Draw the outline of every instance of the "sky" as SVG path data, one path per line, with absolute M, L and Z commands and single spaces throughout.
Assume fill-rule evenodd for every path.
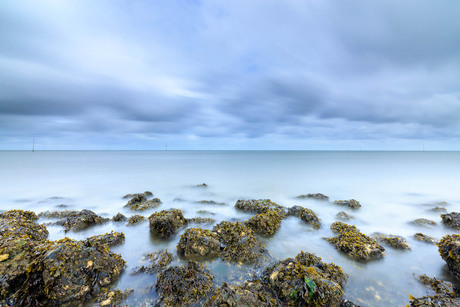
M 131 150 L 279 150 L 436 150 L 460 150 L 460 0 L 380 0 L 366 1 L 344 0 L 132 0 L 128 1 L 116 0 L 1 0 L 0 5 L 0 150 L 30 150 L 34 141 L 36 150 Z

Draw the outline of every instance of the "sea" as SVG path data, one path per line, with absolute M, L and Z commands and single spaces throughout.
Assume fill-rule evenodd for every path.
M 295 217 L 284 218 L 280 229 L 272 238 L 261 238 L 274 261 L 294 257 L 301 251 L 313 253 L 322 258 L 324 262 L 332 262 L 340 266 L 349 276 L 344 297 L 362 306 L 403 306 L 409 303 L 409 295 L 420 297 L 432 293 L 416 279 L 422 274 L 454 282 L 438 252 L 437 246 L 414 240 L 413 235 L 420 232 L 438 239 L 457 232 L 444 226 L 439 213 L 431 210 L 438 206 L 445 207 L 447 212 L 460 211 L 460 152 L 296 151 L 34 151 L 0 151 L 0 210 L 21 209 L 37 212 L 59 210 L 58 206 L 64 204 L 71 210 L 89 209 L 104 217 L 111 217 L 119 212 L 127 216 L 138 214 L 148 217 L 155 211 L 172 208 L 182 209 L 185 217 L 212 217 L 218 222 L 225 220 L 242 221 L 253 215 L 235 210 L 234 204 L 241 199 L 269 199 L 286 207 L 298 205 L 311 209 L 319 216 L 322 226 L 318 231 Z M 145 263 L 144 254 L 166 249 L 176 255 L 176 246 L 184 229 L 168 240 L 161 240 L 152 236 L 147 221 L 130 227 L 122 223 L 109 222 L 83 231 L 65 233 L 61 226 L 48 226 L 51 240 L 69 237 L 78 240 L 112 231 L 122 231 L 126 237 L 124 244 L 111 248 L 126 260 L 126 268 L 113 288 L 124 289 L 132 288 L 136 291 L 130 302 L 140 302 L 141 295 L 156 296 L 154 289 L 155 277 L 151 275 L 131 275 L 131 271 Z M 340 210 L 355 217 L 348 222 L 367 235 L 378 233 L 398 235 L 406 238 L 411 250 L 398 250 L 385 246 L 385 257 L 364 263 L 352 259 L 335 248 L 323 238 L 334 236 L 330 228 Z M 139 213 L 123 207 L 128 200 L 122 198 L 125 194 L 150 191 L 163 202 L 159 208 Z M 229 272 L 240 267 L 214 260 L 204 262 L 215 276 L 216 283 L 222 283 Z M 357 199 L 363 207 L 355 211 L 333 204 L 334 200 Z M 322 193 L 330 197 L 330 202 L 295 198 L 306 193 Z M 419 218 L 424 218 L 437 222 L 432 226 L 415 225 L 410 222 Z M 225 204 L 220 205 L 201 203 L 202 199 Z M 40 218 L 39 223 L 51 222 Z M 207 188 L 199 187 L 204 182 Z M 202 225 L 204 229 L 213 225 Z

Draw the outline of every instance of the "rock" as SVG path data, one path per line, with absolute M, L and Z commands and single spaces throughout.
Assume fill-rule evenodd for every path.
M 155 234 L 161 237 L 166 238 L 171 236 L 175 234 L 177 230 L 183 227 L 187 224 L 187 220 L 184 217 L 181 210 L 177 209 L 170 209 L 168 210 L 161 210 L 163 211 L 153 213 L 149 218 L 149 223 L 150 231 Z
M 77 211 L 69 210 L 66 210 L 62 211 L 48 211 L 42 212 L 38 214 L 38 217 L 43 218 L 66 218 L 73 214 L 77 214 L 79 212 Z
M 316 213 L 309 209 L 299 206 L 292 206 L 288 211 L 287 215 L 299 217 L 301 220 L 307 223 L 312 225 L 314 229 L 319 229 L 321 225 L 319 219 L 316 214 Z
M 81 241 L 86 245 L 84 246 L 92 247 L 90 246 L 106 245 L 110 247 L 115 246 L 122 244 L 125 240 L 125 236 L 124 233 L 120 232 L 112 232 L 102 235 L 94 236 L 87 238 L 88 239 Z
M 144 197 L 146 199 L 150 197 L 153 197 L 153 193 L 149 191 L 145 191 L 144 193 L 140 193 L 126 194 L 127 195 L 123 196 L 123 199 L 129 199 L 137 197 Z
M 417 233 L 412 237 L 416 240 L 431 244 L 436 244 L 440 241 L 432 237 L 426 235 L 422 233 Z
M 456 294 L 457 290 L 450 282 L 439 280 L 435 278 L 431 278 L 425 275 L 419 276 L 419 281 L 423 284 L 430 287 L 435 293 L 435 295 L 420 297 L 422 298 L 415 298 L 410 295 L 411 306 L 450 306 L 460 306 L 460 298 L 458 298 Z
M 342 222 L 335 222 L 331 225 L 331 229 L 337 234 L 337 237 L 331 238 L 326 238 L 326 240 L 334 245 L 339 250 L 345 253 L 349 256 L 357 260 L 363 261 L 367 261 L 378 258 L 383 257 L 385 248 L 379 245 L 377 241 L 360 232 L 355 226 L 346 224 Z
M 337 212 L 336 218 L 342 220 L 348 221 L 349 220 L 354 219 L 354 216 L 350 215 L 343 211 L 342 211 L 338 213 Z
M 437 212 L 447 212 L 447 209 L 444 207 L 437 206 L 431 209 L 430 210 L 430 211 Z
M 122 222 L 127 220 L 126 216 L 122 214 L 119 212 L 114 216 L 113 215 L 112 220 L 115 222 Z
M 145 211 L 145 210 L 158 207 L 161 203 L 161 200 L 158 198 L 154 198 L 150 200 L 148 198 L 152 196 L 151 191 L 150 194 L 144 194 L 148 192 L 146 192 L 142 194 L 135 194 L 128 202 L 124 207 L 126 207 L 132 210 L 137 211 Z
M 141 266 L 140 268 L 136 268 L 130 275 L 136 275 L 141 273 L 154 274 L 158 273 L 160 271 L 165 269 L 173 260 L 173 255 L 166 250 L 161 250 L 156 252 L 147 254 L 142 258 L 147 260 L 151 263 L 146 266 Z
M 203 184 L 199 184 L 194 187 L 202 188 L 206 188 L 209 186 L 205 183 L 201 183 Z
M 93 211 L 84 209 L 79 212 L 73 213 L 69 215 L 66 219 L 58 222 L 57 224 L 63 226 L 66 232 L 71 230 L 76 231 L 88 228 L 90 226 L 101 224 L 105 223 L 111 219 L 101 217 L 95 214 Z
M 253 307 L 262 306 L 266 307 L 273 306 L 281 306 L 281 304 L 268 289 L 267 290 L 260 280 L 252 280 L 244 283 L 244 285 L 236 286 L 227 284 L 225 281 L 220 288 L 216 289 L 212 296 L 204 303 L 204 306 L 209 307 L 214 307 L 227 306 L 231 307 L 244 306 L 249 306 Z
M 199 214 L 206 215 L 216 215 L 215 213 L 205 210 L 199 210 L 195 213 Z
M 120 306 L 120 303 L 135 292 L 134 291 L 133 289 L 121 290 L 117 289 L 109 291 L 105 289 L 103 291 L 96 296 L 96 302 L 99 303 L 99 306 Z
M 313 254 L 301 252 L 294 259 L 290 258 L 285 259 L 267 267 L 263 274 L 263 281 L 266 287 L 272 291 L 281 302 L 281 306 L 340 306 L 342 301 L 343 291 L 342 289 L 348 277 L 341 268 L 334 264 L 327 264 L 322 262 L 320 257 L 318 257 Z
M 329 197 L 323 194 L 319 193 L 311 193 L 304 195 L 300 195 L 295 198 L 302 199 L 312 199 L 328 201 L 329 199 Z
M 438 246 L 438 250 L 443 260 L 445 260 L 449 269 L 454 276 L 458 279 L 460 279 L 460 235 L 455 234 L 451 235 L 445 235 L 437 245 Z
M 460 213 L 456 212 L 452 212 L 448 214 L 443 214 L 441 215 L 442 221 L 445 225 L 451 228 L 455 229 L 460 230 Z
M 341 304 L 340 307 L 359 307 L 361 306 L 357 305 L 350 301 L 345 299 L 343 299 Z
M 215 223 L 215 219 L 210 218 L 206 218 L 197 217 L 193 218 L 186 219 L 187 221 L 187 223 L 202 224 L 213 224 Z
M 269 210 L 265 212 L 257 215 L 251 218 L 245 222 L 245 225 L 252 229 L 255 232 L 261 235 L 267 236 L 271 236 L 275 234 L 278 230 L 280 228 L 281 224 L 282 217 L 275 211 Z
M 409 223 L 416 225 L 423 226 L 432 226 L 436 225 L 436 222 L 433 221 L 425 218 L 419 218 Z
M 196 202 L 200 204 L 211 205 L 218 205 L 223 206 L 227 204 L 225 203 L 219 202 L 221 203 L 211 200 L 202 200 L 198 202 Z
M 134 225 L 135 225 L 144 221 L 145 221 L 145 217 L 141 215 L 134 215 L 130 217 L 129 217 L 127 225 L 131 226 Z
M 353 199 L 349 199 L 351 200 L 338 200 L 334 201 L 334 205 L 335 204 L 343 206 L 346 206 L 354 210 L 360 209 L 361 205 L 358 200 Z
M 208 230 L 203 229 L 199 228 L 190 228 L 185 231 L 181 236 L 179 242 L 177 246 L 178 253 L 182 256 L 186 258 L 203 258 L 210 259 L 217 258 L 220 254 L 221 249 L 221 245 L 217 234 Z
M 159 296 L 160 300 L 162 306 L 182 306 L 201 305 L 200 303 L 214 290 L 212 273 L 202 265 L 193 261 L 189 261 L 183 266 L 174 266 L 166 269 L 158 273 L 157 278 L 157 282 L 155 288 Z
M 407 240 L 404 237 L 395 235 L 388 235 L 377 233 L 373 236 L 379 241 L 396 249 L 410 249 L 410 245 L 409 247 Z
M 254 200 L 238 200 L 235 205 L 237 209 L 242 211 L 256 213 L 263 213 L 267 211 L 276 211 L 283 219 L 286 215 L 286 208 L 283 207 L 268 199 L 261 199 L 257 200 L 253 199 Z

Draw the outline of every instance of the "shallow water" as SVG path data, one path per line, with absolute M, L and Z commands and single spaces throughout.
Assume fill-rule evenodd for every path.
M 436 246 L 416 241 L 411 237 L 418 231 L 439 239 L 444 235 L 456 232 L 441 225 L 440 213 L 429 211 L 442 200 L 448 212 L 459 211 L 460 200 L 457 192 L 460 185 L 460 153 L 454 152 L 301 152 L 279 151 L 55 151 L 36 152 L 2 151 L 0 155 L 0 210 L 23 209 L 35 211 L 56 210 L 56 205 L 65 204 L 71 210 L 90 209 L 103 216 L 111 217 L 119 211 L 127 216 L 134 214 L 123 207 L 126 203 L 122 195 L 150 190 L 164 202 L 157 210 L 172 208 L 182 209 L 186 217 L 205 216 L 220 220 L 243 220 L 252 215 L 235 211 L 234 204 L 239 199 L 268 198 L 284 206 L 302 205 L 315 211 L 321 219 L 322 229 L 315 230 L 293 217 L 283 220 L 281 228 L 273 238 L 261 238 L 274 259 L 293 257 L 301 250 L 315 253 L 326 262 L 333 262 L 341 266 L 350 277 L 345 289 L 346 297 L 363 306 L 407 305 L 409 293 L 416 297 L 426 295 L 428 290 L 418 283 L 414 276 L 425 274 L 431 277 L 450 279 Z M 110 223 L 80 232 L 64 233 L 61 227 L 49 227 L 51 240 L 66 236 L 79 239 L 113 230 L 125 232 L 126 240 L 123 245 L 111 248 L 127 261 L 127 267 L 116 286 L 121 289 L 128 288 L 140 289 L 156 281 L 152 276 L 129 276 L 133 269 L 141 264 L 141 258 L 145 253 L 163 249 L 175 253 L 181 231 L 172 240 L 159 240 L 150 235 L 147 222 L 127 227 L 122 223 Z M 359 263 L 338 252 L 334 247 L 322 238 L 332 236 L 329 227 L 338 211 L 345 211 L 356 218 L 350 222 L 369 235 L 375 232 L 402 235 L 408 239 L 411 251 L 399 251 L 386 246 L 386 258 L 366 263 Z M 352 212 L 328 202 L 295 199 L 297 195 L 317 192 L 328 195 L 331 200 L 355 198 L 361 202 L 363 208 Z M 207 263 L 219 282 L 234 268 L 218 261 Z M 439 223 L 432 227 L 413 226 L 409 222 L 417 218 L 428 218 Z M 196 203 L 201 200 L 213 200 L 227 205 L 211 205 Z M 207 210 L 215 215 L 198 215 L 197 210 Z M 206 189 L 195 187 L 202 183 L 209 185 Z M 141 292 L 151 295 L 156 295 L 148 289 Z M 153 211 L 141 213 L 148 217 Z

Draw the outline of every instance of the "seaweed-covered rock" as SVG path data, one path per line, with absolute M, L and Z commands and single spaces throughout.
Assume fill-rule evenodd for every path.
M 145 221 L 145 217 L 141 215 L 134 215 L 130 217 L 129 217 L 127 225 L 131 225 L 129 226 L 135 225 L 144 221 Z
M 376 232 L 375 237 L 378 241 L 379 241 L 396 249 L 410 249 L 410 246 L 409 246 L 407 241 L 404 237 L 395 235 L 388 235 L 377 233 Z
M 137 197 L 144 197 L 146 199 L 150 197 L 153 197 L 153 193 L 149 191 L 145 191 L 144 193 L 140 193 L 126 194 L 127 195 L 123 196 L 123 199 L 129 199 Z
M 97 302 L 99 306 L 120 306 L 120 303 L 135 292 L 134 291 L 133 289 L 121 290 L 117 289 L 109 291 L 105 289 L 103 289 L 103 291 L 96 296 L 96 302 Z
M 343 211 L 340 211 L 340 212 L 336 214 L 336 218 L 342 220 L 348 221 L 349 220 L 354 219 L 354 216 L 350 215 Z
M 62 226 L 63 226 L 66 232 L 71 230 L 76 231 L 81 230 L 93 225 L 101 224 L 105 223 L 111 219 L 101 217 L 92 211 L 84 209 L 79 212 L 72 213 L 64 220 L 57 223 Z
M 238 200 L 235 205 L 236 208 L 242 211 L 256 213 L 263 213 L 267 211 L 275 211 L 282 217 L 286 217 L 286 208 L 277 204 L 277 203 L 273 202 L 269 199 L 261 199 L 257 200 L 253 199 L 254 200 Z
M 35 213 L 31 211 L 17 210 L 11 210 L 4 212 L 0 213 L 0 219 L 7 220 L 11 220 L 27 222 L 32 222 L 38 219 L 38 217 Z
M 216 220 L 211 218 L 207 218 L 195 217 L 196 218 L 191 218 L 187 219 L 188 224 L 189 223 L 200 224 L 214 224 Z
M 213 201 L 214 200 L 201 200 L 198 202 L 196 202 L 200 204 L 211 205 L 218 205 L 222 206 L 226 205 L 226 203 Z
M 445 281 L 439 280 L 435 278 L 431 278 L 425 275 L 421 275 L 419 278 L 420 283 L 430 287 L 433 292 L 434 290 L 435 295 L 426 296 L 419 298 L 415 298 L 410 295 L 411 302 L 411 306 L 425 306 L 423 307 L 432 306 L 449 306 L 451 307 L 456 306 L 460 306 L 460 299 L 456 295 L 456 290 L 452 283 Z
M 77 212 L 79 211 L 69 210 L 65 210 L 61 211 L 48 211 L 42 212 L 38 214 L 38 217 L 43 218 L 66 218 L 73 214 L 79 213 Z
M 257 240 L 252 230 L 243 224 L 238 222 L 233 222 L 223 221 L 213 227 L 213 232 L 215 232 L 224 248 L 221 254 L 221 258 L 226 261 L 249 264 L 259 265 L 269 260 L 269 255 L 263 244 Z
M 149 218 L 149 225 L 151 232 L 161 237 L 167 238 L 175 234 L 177 230 L 183 227 L 187 224 L 187 220 L 184 217 L 181 210 L 177 209 L 170 209 L 168 210 L 161 210 L 163 211 L 153 213 Z
M 127 220 L 127 217 L 119 212 L 114 216 L 113 215 L 112 220 L 115 222 L 122 222 Z
M 245 225 L 252 229 L 255 232 L 262 235 L 269 236 L 273 235 L 277 232 L 281 225 L 282 217 L 275 211 L 269 210 L 265 212 L 257 215 L 251 218 L 245 222 Z
M 161 200 L 158 198 L 148 199 L 152 196 L 151 192 L 150 194 L 146 194 L 146 192 L 142 194 L 137 194 L 132 197 L 124 207 L 126 207 L 132 210 L 137 211 L 145 211 L 145 210 L 158 207 L 161 204 Z
M 351 200 L 338 200 L 334 201 L 334 204 L 344 206 L 346 206 L 354 210 L 358 209 L 362 206 L 361 205 L 358 200 L 353 199 L 349 199 Z
M 343 287 L 348 277 L 341 268 L 334 264 L 327 264 L 322 262 L 321 258 L 309 253 L 301 252 L 294 259 L 288 258 L 280 261 L 266 268 L 263 274 L 263 280 L 265 285 L 276 294 L 283 306 L 340 306 L 343 294 Z
M 288 211 L 288 215 L 293 216 L 299 217 L 301 220 L 307 223 L 312 225 L 314 229 L 319 229 L 321 225 L 319 219 L 314 211 L 308 209 L 301 206 L 292 206 Z
M 243 306 L 254 307 L 267 306 L 265 307 L 274 306 L 280 306 L 281 304 L 276 298 L 271 291 L 267 290 L 260 280 L 245 281 L 245 284 L 240 286 L 230 285 L 224 282 L 220 288 L 216 289 L 214 293 L 203 305 L 207 307 L 219 307 L 223 306 L 234 307 Z
M 431 207 L 430 211 L 437 212 L 447 212 L 447 209 L 444 207 L 437 206 L 432 208 Z
M 433 221 L 425 218 L 419 218 L 409 222 L 412 224 L 422 226 L 432 226 L 436 225 L 436 222 Z
M 323 194 L 319 193 L 310 193 L 305 195 L 305 194 L 297 196 L 298 199 L 313 199 L 327 201 L 329 200 L 329 197 Z
M 431 244 L 436 244 L 440 241 L 434 238 L 429 236 L 422 233 L 417 233 L 412 237 L 416 240 Z
M 208 215 L 216 215 L 216 213 L 208 211 L 209 210 L 200 210 L 196 211 L 197 214 Z
M 448 214 L 443 214 L 441 215 L 442 221 L 446 226 L 459 230 L 460 230 L 460 213 L 456 212 L 452 212 Z
M 111 231 L 110 233 L 107 233 L 103 235 L 99 235 L 90 237 L 84 240 L 83 241 L 84 244 L 89 247 L 89 246 L 106 245 L 110 247 L 119 245 L 123 243 L 125 239 L 125 237 L 124 233 L 120 232 L 115 232 Z
M 141 268 L 136 268 L 130 275 L 136 275 L 140 273 L 155 274 L 160 271 L 165 269 L 173 260 L 173 255 L 166 250 L 161 250 L 156 252 L 147 254 L 143 258 L 143 260 L 146 260 L 151 264 L 139 267 Z
M 221 247 L 217 234 L 205 229 L 197 228 L 188 229 L 182 234 L 177 247 L 179 254 L 187 258 L 195 257 L 212 258 L 216 258 L 220 255 Z
M 213 284 L 213 277 L 210 271 L 208 270 L 202 265 L 194 261 L 189 261 L 183 266 L 174 266 L 161 271 L 157 276 L 156 290 L 160 298 L 161 305 L 168 306 L 186 306 L 197 305 L 205 300 L 209 294 L 211 294 L 214 289 Z
M 460 235 L 455 234 L 451 235 L 445 235 L 437 245 L 438 246 L 438 250 L 441 256 L 446 262 L 449 269 L 456 278 L 460 279 Z
M 331 225 L 331 229 L 338 235 L 332 238 L 326 238 L 326 240 L 334 245 L 339 250 L 345 253 L 356 260 L 366 261 L 378 258 L 383 257 L 385 248 L 379 245 L 377 241 L 360 232 L 354 225 L 349 225 L 342 222 L 335 222 Z

